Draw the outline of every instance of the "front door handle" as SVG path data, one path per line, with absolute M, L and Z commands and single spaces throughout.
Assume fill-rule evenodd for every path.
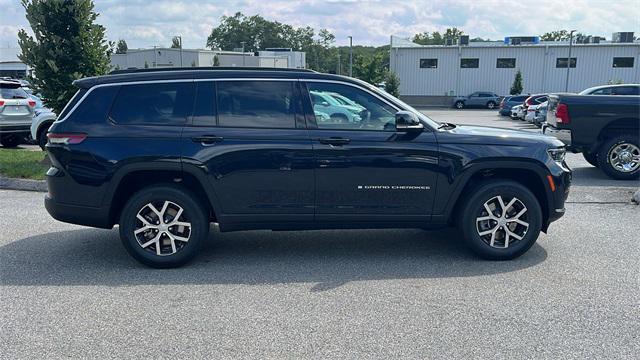
M 350 139 L 346 138 L 337 137 L 333 137 L 331 138 L 319 139 L 320 144 L 339 146 L 344 145 L 350 143 Z
M 193 137 L 192 140 L 199 143 L 206 144 L 212 144 L 223 141 L 223 137 L 221 137 L 213 135 L 205 135 L 203 136 Z

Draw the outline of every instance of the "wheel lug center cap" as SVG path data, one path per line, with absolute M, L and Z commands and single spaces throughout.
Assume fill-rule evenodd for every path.
M 168 230 L 168 225 L 164 224 L 160 224 L 158 228 L 159 230 L 159 231 L 163 232 L 167 232 Z

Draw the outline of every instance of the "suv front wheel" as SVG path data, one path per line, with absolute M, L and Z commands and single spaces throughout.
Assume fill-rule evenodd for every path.
M 460 227 L 465 241 L 472 251 L 483 258 L 493 260 L 508 260 L 513 259 L 525 253 L 536 241 L 540 233 L 542 222 L 542 212 L 538 201 L 531 191 L 525 187 L 513 181 L 504 180 L 481 184 L 461 209 Z
M 181 266 L 195 257 L 200 247 L 208 236 L 209 228 L 209 218 L 207 212 L 194 195 L 179 186 L 171 185 L 163 185 L 146 188 L 136 193 L 125 205 L 120 218 L 120 235 L 123 245 L 130 255 L 143 264 L 157 268 L 168 268 Z

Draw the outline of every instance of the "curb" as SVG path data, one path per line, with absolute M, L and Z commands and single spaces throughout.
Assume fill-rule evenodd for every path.
M 27 191 L 46 192 L 48 191 L 46 181 L 42 180 L 33 180 L 23 179 L 9 178 L 0 176 L 0 189 L 17 190 Z

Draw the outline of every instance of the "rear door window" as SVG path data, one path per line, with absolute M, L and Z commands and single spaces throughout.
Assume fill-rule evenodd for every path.
M 217 86 L 218 120 L 219 126 L 230 127 L 265 128 L 296 128 L 296 114 L 299 110 L 299 97 L 295 96 L 295 90 L 294 83 L 290 81 L 260 81 L 218 81 Z
M 118 124 L 157 125 L 183 125 L 192 111 L 194 95 L 194 82 L 170 82 L 168 83 L 154 83 L 144 84 L 122 85 L 111 109 L 110 117 L 112 121 Z
M 614 95 L 639 95 L 640 93 L 640 87 L 634 86 L 623 86 L 621 87 L 616 87 L 611 89 L 611 94 Z
M 193 114 L 193 125 L 198 126 L 216 126 L 216 106 L 215 83 L 211 81 L 199 82 L 196 85 L 196 97 Z

